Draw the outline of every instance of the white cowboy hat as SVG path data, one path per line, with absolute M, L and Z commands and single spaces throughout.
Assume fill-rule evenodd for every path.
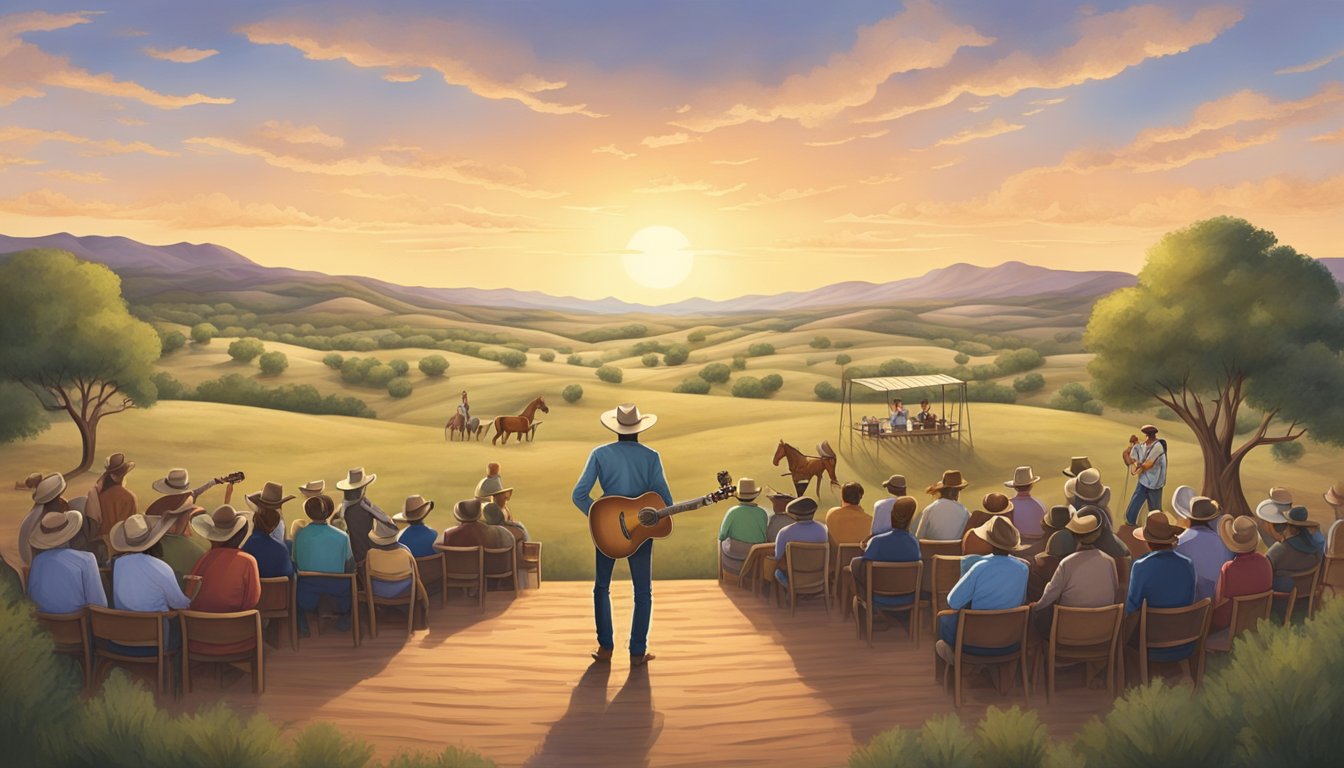
M 487 465 L 487 476 L 480 481 L 476 487 L 474 494 L 476 498 L 485 499 L 514 489 L 510 487 L 505 487 L 502 478 L 499 473 L 501 466 L 497 463 L 492 462 Z
M 374 545 L 385 546 L 397 543 L 399 531 L 394 525 L 390 525 L 380 520 L 375 518 L 373 527 L 368 534 L 369 541 Z
M 169 516 L 164 516 L 155 522 L 151 522 L 150 518 L 142 514 L 134 514 L 124 521 L 116 523 L 109 534 L 109 544 L 114 551 L 125 553 L 134 553 L 143 552 L 153 546 L 167 533 L 173 521 Z M 188 505 L 182 509 L 190 509 L 192 505 Z
M 618 434 L 636 434 L 646 430 L 654 425 L 659 417 L 653 414 L 645 414 L 641 415 L 637 406 L 633 404 L 622 404 L 613 409 L 605 412 L 599 417 L 603 426 Z
M 1190 513 L 1191 503 L 1195 497 L 1195 491 L 1191 486 L 1183 485 L 1177 488 L 1173 494 L 1172 501 L 1172 512 L 1179 517 L 1183 519 L 1190 519 Z
M 233 506 L 225 504 L 217 508 L 209 515 L 200 514 L 192 518 L 190 522 L 192 529 L 199 535 L 213 542 L 226 542 L 250 524 L 250 517 L 245 514 L 240 514 Z
M 751 501 L 758 497 L 761 491 L 755 480 L 747 477 L 743 477 L 738 480 L 736 498 L 745 501 Z
M 170 469 L 166 477 L 154 481 L 151 486 L 153 490 L 166 495 L 177 495 L 191 491 L 188 469 L 180 468 Z
M 299 487 L 301 494 L 309 498 L 321 495 L 325 490 L 325 480 L 310 481 Z
M 79 511 L 71 510 L 62 512 L 49 512 L 42 516 L 38 526 L 34 528 L 29 538 L 29 544 L 34 549 L 53 549 L 67 542 L 80 532 L 83 522 L 83 516 Z
M 377 475 L 371 473 L 366 475 L 363 467 L 349 469 L 347 478 L 336 483 L 337 490 L 347 491 L 362 488 L 372 483 L 377 479 Z
M 1064 488 L 1066 497 L 1076 497 L 1086 502 L 1098 502 L 1103 498 L 1108 488 L 1102 484 L 1100 472 L 1094 468 L 1088 468 L 1079 473 L 1077 477 L 1067 480 Z
M 1335 482 L 1323 495 L 1324 500 L 1333 507 L 1344 506 L 1344 482 Z
M 66 481 L 60 473 L 53 473 L 43 476 L 32 492 L 32 499 L 35 504 L 46 504 L 60 496 L 66 489 Z
M 1285 513 L 1293 507 L 1293 498 L 1291 492 L 1281 487 L 1274 487 L 1269 490 L 1269 497 L 1259 503 L 1255 510 L 1255 516 L 1272 523 L 1280 523 L 1284 522 Z
M 1040 477 L 1035 475 L 1030 466 L 1023 466 L 1015 468 L 1013 479 L 1002 484 L 1008 487 L 1014 487 L 1032 485 L 1040 481 Z

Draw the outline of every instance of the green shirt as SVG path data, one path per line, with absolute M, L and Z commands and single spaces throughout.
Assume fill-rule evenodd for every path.
M 719 534 L 719 541 L 729 538 L 751 544 L 765 543 L 767 539 L 768 516 L 764 509 L 754 504 L 744 503 L 730 508 L 724 518 Z
M 209 543 L 201 537 L 189 537 L 172 534 L 165 534 L 161 540 L 163 559 L 172 569 L 177 578 L 180 587 L 185 588 L 184 576 L 191 573 L 197 562 L 209 548 Z

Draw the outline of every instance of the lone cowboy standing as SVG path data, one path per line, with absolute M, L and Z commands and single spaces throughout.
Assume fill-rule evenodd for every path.
M 1130 472 L 1138 476 L 1138 482 L 1126 510 L 1126 523 L 1136 527 L 1139 513 L 1146 502 L 1149 511 L 1160 511 L 1162 503 L 1161 499 L 1167 472 L 1167 460 L 1165 443 L 1157 439 L 1158 428 L 1150 424 L 1142 426 L 1140 431 L 1146 436 L 1142 442 L 1135 434 L 1130 436 L 1129 445 L 1123 454 L 1123 459 Z

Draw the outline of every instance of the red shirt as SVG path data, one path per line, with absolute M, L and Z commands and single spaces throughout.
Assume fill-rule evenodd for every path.
M 202 577 L 201 586 L 191 604 L 191 610 L 219 613 L 229 613 L 254 609 L 259 602 L 261 591 L 258 566 L 253 556 L 238 549 L 227 547 L 215 547 L 206 552 L 197 562 L 191 573 Z M 241 652 L 254 647 L 254 643 L 245 641 L 226 645 L 202 643 L 194 641 L 190 644 L 193 650 L 215 653 L 228 653 Z
M 1232 615 L 1231 597 L 1258 594 L 1272 589 L 1273 579 L 1273 568 L 1266 556 L 1257 552 L 1237 553 L 1233 559 L 1223 564 L 1217 585 L 1214 603 L 1216 607 L 1211 620 L 1211 631 L 1221 630 L 1230 626 Z

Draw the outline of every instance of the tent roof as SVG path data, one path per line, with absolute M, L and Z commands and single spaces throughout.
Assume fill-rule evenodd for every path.
M 854 384 L 858 384 L 876 391 L 893 391 L 937 386 L 958 385 L 965 384 L 960 380 L 944 374 L 892 377 L 855 378 L 850 381 Z

